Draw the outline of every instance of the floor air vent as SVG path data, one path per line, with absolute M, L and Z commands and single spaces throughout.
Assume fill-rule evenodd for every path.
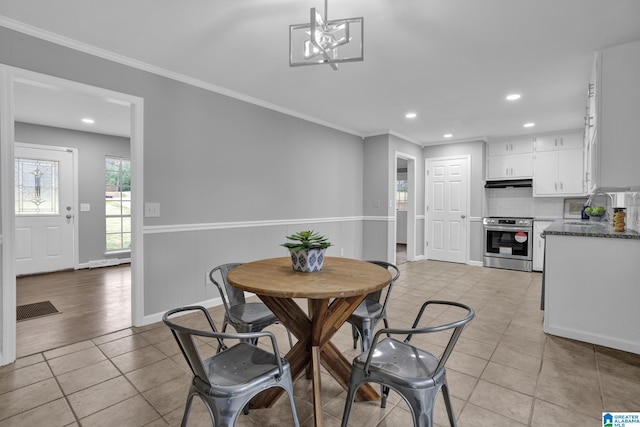
M 16 309 L 17 317 L 17 321 L 27 320 L 29 319 L 60 313 L 50 301 L 41 302 L 17 306 Z
M 95 268 L 102 267 L 119 265 L 120 263 L 119 259 L 113 258 L 114 259 L 109 259 L 95 260 L 89 261 L 89 268 Z

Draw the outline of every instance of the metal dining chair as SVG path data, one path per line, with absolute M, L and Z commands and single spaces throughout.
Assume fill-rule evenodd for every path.
M 353 345 L 353 349 L 357 348 L 358 338 L 361 338 L 361 346 L 363 352 L 367 351 L 370 346 L 374 331 L 379 321 L 383 320 L 386 329 L 389 327 L 386 313 L 386 309 L 391 293 L 394 284 L 400 275 L 399 269 L 393 264 L 382 261 L 367 261 L 390 270 L 392 274 L 392 279 L 387 287 L 368 294 L 364 301 L 357 307 L 346 321 L 352 325 Z M 381 303 L 382 294 L 386 288 L 386 292 L 383 302 Z
M 212 319 L 206 309 L 200 306 L 188 306 L 170 310 L 164 314 L 163 321 L 171 330 L 193 374 L 181 426 L 186 427 L 194 395 L 200 397 L 208 410 L 214 427 L 223 427 L 234 426 L 240 413 L 248 406 L 250 399 L 262 391 L 274 387 L 283 388 L 288 394 L 295 426 L 300 427 L 293 395 L 293 384 L 289 362 L 279 356 L 279 351 L 275 336 L 269 331 L 245 333 L 224 333 L 218 332 Z M 210 327 L 210 331 L 192 329 L 180 323 L 178 316 L 190 313 L 203 315 Z M 203 360 L 196 346 L 196 336 L 199 342 L 205 339 L 215 339 L 222 350 L 213 356 Z M 266 351 L 248 342 L 261 337 L 270 337 L 273 352 Z M 229 348 L 225 343 L 224 340 L 242 340 Z
M 475 312 L 468 306 L 457 302 L 435 301 L 424 302 L 411 328 L 407 329 L 383 328 L 375 334 L 370 349 L 356 357 L 353 361 L 349 388 L 345 405 L 342 423 L 343 427 L 347 426 L 355 394 L 361 385 L 368 382 L 380 384 L 383 389 L 381 406 L 385 408 L 390 388 L 396 391 L 408 403 L 416 427 L 432 427 L 435 402 L 438 392 L 442 391 L 449 420 L 452 427 L 456 426 L 446 375 L 445 365 L 465 325 L 473 319 Z M 461 308 L 465 311 L 460 320 L 435 326 L 418 327 L 423 314 L 429 305 L 436 305 Z M 453 329 L 447 345 L 442 353 L 438 356 L 409 344 L 414 335 L 448 331 Z M 381 334 L 398 335 L 407 335 L 403 342 L 389 336 L 379 341 Z
M 210 279 L 217 288 L 225 308 L 225 314 L 222 328 L 222 332 L 226 332 L 226 328 L 230 324 L 234 327 L 237 332 L 256 332 L 261 331 L 266 327 L 280 322 L 276 316 L 264 303 L 258 302 L 247 303 L 243 291 L 232 286 L 227 279 L 227 275 L 230 270 L 242 264 L 243 263 L 227 263 L 216 267 L 211 270 L 209 274 Z M 286 329 L 290 346 L 293 347 L 292 337 L 289 330 Z M 251 343 L 256 345 L 257 339 Z

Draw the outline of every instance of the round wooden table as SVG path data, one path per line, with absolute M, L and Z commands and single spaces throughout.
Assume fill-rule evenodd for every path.
M 315 426 L 323 426 L 320 372 L 320 363 L 347 391 L 350 379 L 351 364 L 330 341 L 332 337 L 369 293 L 383 288 L 391 282 L 391 275 L 388 270 L 369 262 L 346 258 L 326 257 L 322 271 L 307 273 L 293 271 L 289 257 L 260 260 L 240 265 L 230 271 L 227 278 L 234 287 L 256 294 L 276 315 L 285 326 L 297 337 L 298 341 L 285 357 L 289 360 L 294 380 L 310 365 L 313 391 Z M 251 403 L 251 407 L 270 407 L 284 391 L 279 388 L 273 388 L 258 395 Z M 358 391 L 357 400 L 377 400 L 381 397 L 372 386 L 366 384 Z M 304 298 L 308 300 L 308 314 L 295 302 L 294 298 Z

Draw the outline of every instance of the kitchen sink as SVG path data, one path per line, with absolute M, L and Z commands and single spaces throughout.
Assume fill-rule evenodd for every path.
M 606 222 L 602 223 L 604 222 L 586 221 L 563 221 L 564 225 L 570 225 L 591 226 L 596 226 L 605 227 L 609 224 Z

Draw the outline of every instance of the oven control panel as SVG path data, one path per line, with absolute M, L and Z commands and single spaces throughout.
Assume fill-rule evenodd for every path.
M 531 227 L 533 221 L 529 218 L 484 218 L 483 224 L 488 225 L 501 225 L 512 226 Z

